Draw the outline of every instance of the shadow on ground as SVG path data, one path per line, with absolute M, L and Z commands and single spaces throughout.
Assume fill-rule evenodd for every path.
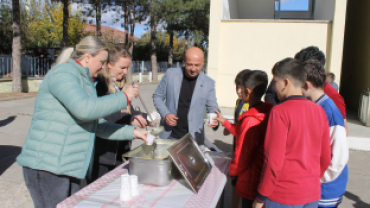
M 0 127 L 1 127 L 5 126 L 9 124 L 15 120 L 16 116 L 12 115 L 14 116 L 10 116 L 6 119 L 2 120 L 0 120 Z
M 370 208 L 370 204 L 363 201 L 356 195 L 348 191 L 346 191 L 344 195 L 347 198 L 355 202 L 357 202 L 352 206 L 355 208 Z
M 15 162 L 16 158 L 21 152 L 21 147 L 16 146 L 4 145 L 0 145 L 0 175 L 1 175 Z

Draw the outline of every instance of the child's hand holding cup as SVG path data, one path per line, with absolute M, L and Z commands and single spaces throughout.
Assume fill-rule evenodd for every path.
M 218 126 L 218 118 L 217 118 L 218 116 L 217 111 L 219 114 L 219 111 L 215 110 L 213 111 L 216 113 L 209 113 L 208 116 L 209 117 L 208 126 L 214 128 Z
M 214 110 L 214 111 L 217 116 L 218 117 L 214 117 L 214 120 L 217 121 L 218 121 L 216 127 L 218 124 L 218 122 L 220 122 L 222 126 L 224 124 L 225 120 L 226 120 L 223 116 L 218 110 Z

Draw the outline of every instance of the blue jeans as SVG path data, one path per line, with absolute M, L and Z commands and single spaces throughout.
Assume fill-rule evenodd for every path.
M 318 206 L 319 201 L 315 201 L 310 203 L 299 205 L 294 206 L 290 205 L 283 204 L 267 199 L 265 204 L 264 208 L 317 208 Z
M 55 175 L 51 173 L 43 171 L 31 169 L 23 166 L 23 173 L 26 185 L 29 191 L 33 201 L 35 208 L 55 208 L 57 204 L 61 202 L 67 198 L 72 195 L 80 189 L 80 179 L 74 178 L 67 176 L 61 176 Z

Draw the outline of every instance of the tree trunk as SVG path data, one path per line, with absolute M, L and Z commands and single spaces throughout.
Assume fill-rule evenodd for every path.
M 68 9 L 69 4 L 69 0 L 63 0 L 63 47 L 67 47 L 68 45 L 68 36 L 69 20 L 69 7 Z
M 21 86 L 21 44 L 20 23 L 20 7 L 19 0 L 12 0 L 13 16 L 13 22 L 12 26 L 13 32 L 12 56 L 12 83 L 13 81 L 12 92 L 15 93 L 20 93 L 22 89 Z
M 96 33 L 97 37 L 101 37 L 102 36 L 101 29 L 101 6 L 102 0 L 96 0 Z
M 184 50 L 185 54 L 188 48 L 188 44 L 189 34 L 189 29 L 187 29 L 185 33 L 185 43 Z
M 168 64 L 168 68 L 172 68 L 173 60 L 173 42 L 174 32 L 172 29 L 170 32 L 170 40 L 169 47 L 170 45 L 169 49 Z
M 156 48 L 156 26 L 155 21 L 154 4 L 154 0 L 151 0 L 151 13 L 150 17 L 151 25 L 151 55 L 152 73 L 152 80 L 154 81 L 158 81 L 158 72 Z
M 128 47 L 129 39 L 129 25 L 128 20 L 129 18 L 128 9 L 129 11 L 128 6 L 128 0 L 126 0 L 124 6 L 124 13 L 125 29 L 125 46 L 127 50 L 129 46 Z
M 136 5 L 136 0 L 134 6 L 133 4 L 132 15 L 132 21 L 130 27 L 131 27 L 130 34 L 130 39 L 129 37 L 130 42 L 129 44 L 130 46 L 128 50 L 132 56 L 132 60 L 133 59 L 134 41 L 134 37 L 135 25 L 136 11 L 135 13 Z M 133 81 L 132 76 L 132 68 L 133 64 L 131 64 L 128 69 L 128 72 L 126 76 L 127 78 L 127 82 L 130 83 Z
M 152 72 L 152 76 L 153 76 L 152 80 L 154 81 L 158 81 L 158 69 L 157 62 L 156 45 L 155 43 L 156 39 L 156 27 L 153 23 L 151 26 L 151 56 Z

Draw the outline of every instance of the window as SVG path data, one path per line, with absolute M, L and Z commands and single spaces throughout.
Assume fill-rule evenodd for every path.
M 314 8 L 315 0 L 275 0 L 275 19 L 314 19 Z

